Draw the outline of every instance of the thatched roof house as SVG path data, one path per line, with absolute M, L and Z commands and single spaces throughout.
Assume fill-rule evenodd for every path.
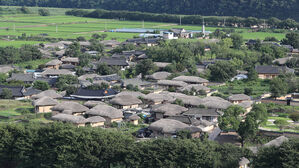
M 99 101 L 93 101 L 91 100 L 86 102 L 85 101 L 84 106 L 85 106 L 89 108 L 92 108 L 98 105 L 108 105 L 106 103 Z
M 107 105 L 98 105 L 94 107 L 86 112 L 87 115 L 92 116 L 100 116 L 105 118 L 106 119 L 106 123 L 110 123 L 115 122 L 122 121 L 123 115 L 122 111 L 115 108 L 111 106 Z
M 59 121 L 72 123 L 78 126 L 85 126 L 86 121 L 87 121 L 84 117 L 80 116 L 76 116 L 67 114 L 63 114 L 61 113 L 56 115 L 55 115 L 51 118 L 54 120 Z
M 96 74 L 86 74 L 84 75 L 79 76 L 81 77 L 78 77 L 78 80 L 82 81 L 81 80 L 93 79 L 97 77 L 100 77 L 100 75 Z
M 33 105 L 36 106 L 46 106 L 57 105 L 58 103 L 58 101 L 50 97 L 44 96 L 46 97 L 43 97 L 34 101 L 33 100 Z
M 189 84 L 191 85 L 187 85 L 184 87 L 180 88 L 180 91 L 187 91 L 189 92 L 193 90 L 198 93 L 201 91 L 203 91 L 207 93 L 211 90 L 211 89 L 203 85 L 199 84 Z
M 44 76 L 51 77 L 51 76 L 55 77 L 61 75 L 74 75 L 74 73 L 68 70 L 64 69 L 47 69 L 41 73 L 43 77 Z
M 183 87 L 187 85 L 188 84 L 182 81 L 167 80 L 160 80 L 156 83 L 161 86 L 172 87 Z
M 252 98 L 244 94 L 235 94 L 230 96 L 229 95 L 228 100 L 232 103 L 237 104 L 242 102 L 245 101 L 250 101 L 251 99 Z
M 134 114 L 128 117 L 130 118 L 128 118 L 129 122 L 130 122 L 134 125 L 138 125 L 138 124 L 140 117 L 136 114 Z
M 213 96 L 208 96 L 210 97 L 206 97 L 202 99 L 202 103 L 201 104 L 208 108 L 223 109 L 227 109 L 229 106 L 234 105 L 232 103 L 228 102 L 229 101 L 223 99 L 219 97 Z
M 174 104 L 170 104 L 166 103 L 168 104 L 161 104 L 152 106 L 151 110 L 152 114 L 153 112 L 156 120 L 157 120 L 165 117 L 179 115 L 184 112 L 188 110 L 187 108 Z
M 53 60 L 52 60 L 46 63 L 45 65 L 46 67 L 51 66 L 57 66 L 58 64 L 58 66 L 62 64 L 62 61 L 58 60 L 59 59 L 55 59 Z
M 61 97 L 63 96 L 59 94 L 54 90 L 48 90 L 44 91 L 36 95 L 32 96 L 33 99 L 38 99 L 44 97 L 49 97 L 55 99 L 63 98 Z
M 207 84 L 209 81 L 205 79 L 195 76 L 180 76 L 173 78 L 173 80 L 187 82 L 185 83 L 194 84 Z
M 111 100 L 110 99 L 110 103 L 117 107 L 117 108 L 124 109 L 134 108 L 138 108 L 138 105 L 143 103 L 142 102 L 140 99 L 139 99 L 133 96 L 129 95 L 124 95 L 116 97 Z
M 163 71 L 159 71 L 161 72 L 156 72 L 151 75 L 146 76 L 146 78 L 154 80 L 166 80 L 171 74 L 171 73 Z
M 125 95 L 129 95 L 136 98 L 143 97 L 141 98 L 145 97 L 145 94 L 141 93 L 142 92 L 128 91 L 123 91 L 119 93 L 114 97 L 124 96 Z
M 106 122 L 105 118 L 104 118 L 100 116 L 92 116 L 94 117 L 90 117 L 86 119 L 86 124 L 88 124 L 92 127 L 95 127 L 104 126 L 105 120 Z
M 40 113 L 52 112 L 51 108 L 59 103 L 57 102 L 59 101 L 55 101 L 57 100 L 50 98 L 52 97 L 43 97 L 34 101 L 33 102 L 34 108 L 35 106 L 35 112 Z
M 151 124 L 150 123 L 149 129 L 153 131 L 153 135 L 156 136 L 170 136 L 174 135 L 178 131 L 189 127 L 188 125 L 176 120 L 168 119 L 161 119 L 157 121 L 156 121 Z
M 63 113 L 67 111 L 70 112 L 75 115 L 82 114 L 90 109 L 88 109 L 88 108 L 76 102 L 66 101 L 61 103 L 60 103 L 53 107 L 52 108 L 53 111 L 63 112 Z
M 144 98 L 148 103 L 155 104 L 160 104 L 166 102 L 167 102 L 171 103 L 175 101 L 176 99 L 169 95 L 165 94 L 149 93 L 151 94 L 147 94 Z

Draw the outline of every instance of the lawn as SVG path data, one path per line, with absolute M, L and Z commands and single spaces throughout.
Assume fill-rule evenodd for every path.
M 33 106 L 32 106 L 31 102 L 24 101 L 10 100 L 2 100 L 4 99 L 0 100 L 0 116 L 6 117 L 22 115 L 20 111 L 20 109 L 27 109 L 32 110 Z
M 37 59 L 39 60 L 34 60 L 20 63 L 16 64 L 13 64 L 18 67 L 25 68 L 29 66 L 29 65 L 33 67 L 30 69 L 37 69 L 39 65 L 45 64 L 46 63 L 50 61 L 52 59 Z

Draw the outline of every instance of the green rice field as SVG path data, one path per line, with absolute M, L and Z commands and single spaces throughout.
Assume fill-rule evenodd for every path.
M 28 7 L 33 12 L 30 14 L 16 14 L 18 13 L 11 14 L 0 14 L 0 36 L 19 36 L 26 32 L 26 36 L 45 34 L 49 37 L 69 39 L 74 39 L 80 36 L 90 39 L 91 35 L 95 33 L 103 34 L 104 33 L 108 35 L 107 39 L 115 39 L 119 41 L 123 41 L 129 38 L 140 35 L 137 33 L 127 33 L 105 32 L 107 30 L 122 28 L 146 28 L 163 29 L 167 30 L 173 28 L 184 28 L 188 30 L 202 30 L 202 25 L 178 25 L 174 23 L 146 22 L 143 23 L 139 21 L 124 21 L 108 19 L 102 19 L 68 16 L 63 13 L 69 9 L 52 8 L 48 8 L 52 16 L 41 16 L 37 15 L 38 7 Z M 285 37 L 285 33 L 275 33 L 253 32 L 249 32 L 249 29 L 241 28 L 235 28 L 236 32 L 240 32 L 244 39 L 257 39 L 255 38 L 263 39 L 266 37 L 275 37 L 280 40 Z M 35 41 L 8 41 L 0 40 L 0 46 L 7 46 L 12 45 L 18 47 L 23 44 L 35 44 L 40 43 Z M 2 7 L 7 10 L 10 9 L 12 13 L 19 7 Z M 206 27 L 206 31 L 214 31 L 218 27 Z

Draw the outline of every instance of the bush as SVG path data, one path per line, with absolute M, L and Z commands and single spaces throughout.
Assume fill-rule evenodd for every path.
M 36 90 L 37 89 L 44 91 L 44 90 L 48 90 L 50 87 L 48 83 L 44 81 L 42 81 L 36 80 L 38 81 L 34 81 L 33 86 Z
M 52 117 L 52 113 L 45 113 L 44 116 L 46 119 L 50 119 Z
M 1 98 L 4 99 L 9 99 L 13 98 L 12 91 L 10 89 L 6 88 L 5 88 L 3 89 L 2 90 L 2 91 L 0 95 Z
M 299 112 L 294 112 L 290 114 L 289 117 L 290 118 L 295 122 L 299 121 Z
M 44 16 L 50 16 L 50 14 L 49 10 L 45 9 L 39 9 L 38 11 L 39 15 Z

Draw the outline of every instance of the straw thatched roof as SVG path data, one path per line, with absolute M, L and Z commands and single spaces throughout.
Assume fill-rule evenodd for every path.
M 101 105 L 106 105 L 106 103 L 99 101 L 88 101 L 84 103 L 84 107 L 85 106 L 89 108 L 91 108 L 95 107 L 95 106 L 100 104 Z
M 90 109 L 88 109 L 88 108 L 76 102 L 66 101 L 61 103 L 60 103 L 53 107 L 52 108 L 53 111 L 57 111 L 62 112 L 66 110 L 70 110 L 73 113 L 79 113 L 84 112 Z
M 41 73 L 43 76 L 48 76 L 63 75 L 73 75 L 73 72 L 70 71 L 65 69 L 47 69 Z
M 104 118 L 100 116 L 92 116 L 94 117 L 90 117 L 86 119 L 86 122 L 91 123 L 105 122 L 106 121 L 105 118 Z
M 38 99 L 44 97 L 49 97 L 55 99 L 62 98 L 62 95 L 58 94 L 56 91 L 52 90 L 48 90 L 44 91 L 36 95 L 32 96 L 33 99 Z
M 98 105 L 94 107 L 86 112 L 86 114 L 90 115 L 97 116 L 107 117 L 112 119 L 119 118 L 123 118 L 123 114 L 122 111 L 108 105 Z
M 96 74 L 86 74 L 84 75 L 83 75 L 79 77 L 78 76 L 78 80 L 83 80 L 92 79 L 98 77 L 100 77 L 100 75 Z
M 57 105 L 58 103 L 59 102 L 54 99 L 50 97 L 44 96 L 46 97 L 43 97 L 34 101 L 33 100 L 33 105 L 36 106 L 46 106 Z
M 168 119 L 161 119 L 157 121 L 150 124 L 149 129 L 154 131 L 158 131 L 162 133 L 170 134 L 174 134 L 175 133 L 179 130 L 190 127 L 188 125 L 176 120 Z
M 187 85 L 188 84 L 182 81 L 167 80 L 160 80 L 156 83 L 159 85 L 167 86 L 182 87 L 183 87 Z
M 228 101 L 223 99 L 219 97 L 213 96 L 208 96 L 210 97 L 206 97 L 202 99 L 202 103 L 201 104 L 209 108 L 223 109 L 227 109 L 229 106 L 234 105 Z
M 163 71 L 158 72 L 154 73 L 151 75 L 145 76 L 149 79 L 158 80 L 164 80 L 168 78 L 171 74 L 171 73 Z
M 63 62 L 57 59 L 53 59 L 55 60 L 52 60 L 46 63 L 45 65 L 48 66 L 52 66 L 61 65 L 62 63 Z
M 242 94 L 235 94 L 230 96 L 229 95 L 228 100 L 233 101 L 249 100 L 251 99 L 248 95 Z
M 142 92 L 128 91 L 123 91 L 119 93 L 115 96 L 117 97 L 125 95 L 129 95 L 134 97 L 136 98 L 143 97 L 141 98 L 145 97 L 145 94 L 141 93 Z
M 159 104 L 161 105 L 156 105 L 152 107 L 151 111 L 154 112 L 159 113 L 163 113 L 165 117 L 166 116 L 173 116 L 181 114 L 183 112 L 187 111 L 188 109 L 184 107 L 174 104 Z
M 116 97 L 111 100 L 110 99 L 110 103 L 117 105 L 125 106 L 130 105 L 134 105 L 143 103 L 142 102 L 141 100 L 133 96 L 129 95 L 124 95 Z
M 188 85 L 184 87 L 180 88 L 180 91 L 186 91 L 184 90 L 189 91 L 191 91 L 193 87 L 194 90 L 195 88 L 196 93 L 197 92 L 201 90 L 206 91 L 212 90 L 211 89 L 207 87 L 200 84 L 192 84 Z
M 172 103 L 173 102 L 175 101 L 175 97 L 174 99 L 172 96 L 165 94 L 149 93 L 151 94 L 147 94 L 144 98 L 146 100 L 154 102 L 163 102 L 163 101 Z
M 180 93 L 177 93 L 164 91 L 164 92 L 159 93 L 161 94 L 171 96 L 172 96 L 174 100 L 178 99 L 182 100 L 182 101 L 185 105 L 198 106 L 202 104 L 202 99 L 196 96 L 191 96 Z
M 186 82 L 187 83 L 196 83 L 200 84 L 201 83 L 208 83 L 209 81 L 203 78 L 202 78 L 195 76 L 179 76 L 174 78 L 173 79 L 173 80 Z
M 283 143 L 288 141 L 289 139 L 288 138 L 284 136 L 281 136 L 263 145 L 263 147 L 268 147 L 273 146 L 278 147 Z
M 238 104 L 238 105 L 246 109 L 247 108 L 251 107 L 253 103 L 252 101 L 244 101 Z
M 52 119 L 57 121 L 68 122 L 76 124 L 82 124 L 86 123 L 86 119 L 85 118 L 81 116 L 77 116 L 66 114 L 58 114 L 54 116 L 53 115 Z
M 128 119 L 131 121 L 138 120 L 141 118 L 136 114 L 134 114 L 130 116 L 129 117 Z

